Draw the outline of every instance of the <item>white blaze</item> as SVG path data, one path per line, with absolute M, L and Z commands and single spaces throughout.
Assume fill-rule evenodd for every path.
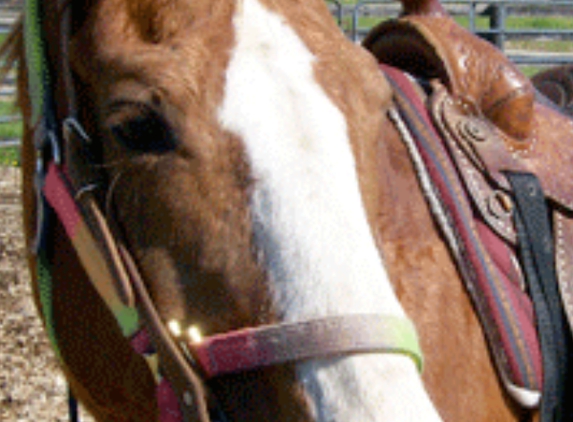
M 345 117 L 329 98 L 314 78 L 313 64 L 316 59 L 282 17 L 266 9 L 256 0 L 239 0 L 235 19 L 236 43 L 226 75 L 225 95 L 219 114 L 221 126 L 242 138 L 255 180 L 251 203 L 256 242 L 264 264 L 269 272 L 276 306 L 286 321 L 297 321 L 315 317 L 361 313 L 405 314 L 394 294 L 377 250 L 362 203 L 354 160 L 350 145 Z M 297 366 L 299 377 L 305 385 L 316 414 L 317 421 L 422 421 L 435 416 L 421 384 L 413 362 L 405 356 L 372 355 L 307 362 Z

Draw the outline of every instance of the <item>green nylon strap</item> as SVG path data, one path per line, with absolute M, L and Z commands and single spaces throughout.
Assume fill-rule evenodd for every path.
M 295 322 L 290 322 L 260 326 L 219 334 L 204 338 L 198 342 L 189 344 L 189 348 L 206 378 L 212 378 L 259 368 L 315 359 L 370 353 L 390 353 L 404 355 L 412 359 L 421 373 L 423 369 L 423 356 L 414 324 L 404 316 L 381 314 L 349 314 L 338 316 L 331 316 Z
M 395 322 L 397 333 L 397 340 L 398 344 L 401 344 L 401 348 L 396 352 L 405 354 L 411 357 L 414 361 L 420 373 L 424 373 L 424 356 L 420 344 L 416 328 L 412 321 L 407 318 L 396 318 Z
M 28 74 L 28 90 L 32 107 L 31 127 L 36 127 L 45 118 L 46 108 L 51 84 L 46 55 L 42 22 L 43 13 L 41 4 L 41 0 L 25 0 L 24 27 L 24 39 L 25 55 Z M 48 255 L 46 244 L 38 251 L 37 263 L 38 279 L 37 281 L 44 320 L 49 338 L 56 353 L 60 356 L 54 323 L 52 298 L 53 284 L 51 273 L 51 264 Z M 125 306 L 118 306 L 109 309 L 114 315 L 124 335 L 129 338 L 139 327 L 139 317 L 136 309 Z M 49 214 L 46 218 L 57 218 L 56 215 L 46 209 Z M 44 189 L 41 185 L 36 189 Z M 49 207 L 46 202 L 45 207 Z
M 41 6 L 39 0 L 25 0 L 24 33 L 25 54 L 28 74 L 28 90 L 31 96 L 32 112 L 32 126 L 34 126 L 39 122 L 44 110 L 45 102 L 47 93 L 46 89 L 50 84 L 49 75 L 44 48 L 43 38 L 43 32 L 41 22 Z
M 137 332 L 141 325 L 139 315 L 137 309 L 134 307 L 129 307 L 125 306 L 118 310 L 113 312 L 115 317 L 122 332 L 127 339 Z
M 53 310 L 53 286 L 49 260 L 46 254 L 46 250 L 44 247 L 37 257 L 37 272 L 39 297 L 42 309 L 42 312 L 47 333 L 49 339 L 58 359 L 62 359 L 57 340 Z
M 41 118 L 44 110 L 46 92 L 45 87 L 49 85 L 49 79 L 43 45 L 43 34 L 40 17 L 41 13 L 39 0 L 25 0 L 24 27 L 24 43 L 28 77 L 28 90 L 32 107 L 32 116 L 31 127 L 37 126 Z M 61 355 L 57 341 L 53 311 L 53 286 L 50 268 L 50 262 L 47 256 L 47 251 L 44 247 L 39 250 L 37 258 L 37 283 L 40 303 L 47 334 L 56 355 L 60 359 Z

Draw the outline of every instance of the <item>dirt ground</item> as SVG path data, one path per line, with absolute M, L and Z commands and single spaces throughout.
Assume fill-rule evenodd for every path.
M 21 223 L 21 207 L 19 199 L 19 171 L 15 168 L 0 167 L 0 422 L 60 422 L 68 421 L 67 399 L 67 388 L 64 378 L 60 373 L 54 356 L 42 327 L 31 297 L 29 278 L 25 264 L 25 254 Z M 82 422 L 93 420 L 82 414 Z

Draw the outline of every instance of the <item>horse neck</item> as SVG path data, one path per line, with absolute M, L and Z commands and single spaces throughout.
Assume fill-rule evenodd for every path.
M 234 19 L 236 42 L 226 74 L 225 96 L 218 115 L 224 128 L 242 138 L 255 181 L 251 202 L 255 241 L 268 273 L 277 310 L 288 322 L 333 315 L 375 313 L 403 316 L 404 312 L 393 291 L 373 237 L 364 205 L 350 133 L 348 118 L 320 83 L 318 58 L 298 36 L 303 29 L 292 30 L 279 15 L 269 11 L 259 0 L 244 0 Z M 297 372 L 315 411 L 317 421 L 339 421 L 348 420 L 377 421 L 384 415 L 385 420 L 435 420 L 437 416 L 427 397 L 412 361 L 404 356 L 373 355 L 315 361 L 297 365 Z

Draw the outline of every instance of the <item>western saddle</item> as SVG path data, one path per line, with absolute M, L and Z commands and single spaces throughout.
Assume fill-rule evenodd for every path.
M 514 258 L 519 256 L 520 233 L 513 218 L 517 200 L 507 173 L 535 175 L 545 196 L 553 242 L 550 248 L 554 264 L 558 296 L 563 308 L 565 335 L 569 339 L 573 322 L 573 172 L 573 121 L 537 91 L 532 82 L 494 46 L 458 25 L 443 9 L 437 0 L 405 2 L 405 13 L 400 19 L 383 22 L 369 33 L 363 44 L 379 62 L 404 71 L 418 80 L 426 81 L 427 105 L 435 127 L 450 149 L 451 159 L 464 187 L 465 200 L 493 233 L 514 251 Z M 508 381 L 502 364 L 497 362 L 503 380 Z M 511 394 L 511 381 L 508 389 L 512 397 L 520 402 L 519 394 Z M 573 93 L 573 77 L 569 81 Z M 529 407 L 533 406 L 522 401 L 522 405 Z M 490 343 L 492 349 L 500 346 Z
M 503 171 L 521 171 L 533 173 L 538 177 L 549 201 L 555 206 L 554 224 L 559 228 L 556 238 L 558 274 L 569 321 L 573 324 L 573 190 L 571 163 L 573 159 L 573 122 L 537 93 L 532 83 L 494 46 L 468 32 L 447 15 L 440 13 L 407 15 L 397 20 L 384 22 L 374 29 L 364 41 L 364 45 L 382 63 L 389 64 L 425 80 L 438 80 L 454 101 L 441 112 L 445 130 L 453 131 L 475 168 L 505 190 L 510 189 L 503 175 Z M 471 116 L 473 124 L 470 133 L 465 133 L 455 120 Z M 515 241 L 515 233 L 497 228 L 510 241 Z M 487 220 L 496 227 L 499 215 Z M 483 208 L 486 217 L 490 212 Z

